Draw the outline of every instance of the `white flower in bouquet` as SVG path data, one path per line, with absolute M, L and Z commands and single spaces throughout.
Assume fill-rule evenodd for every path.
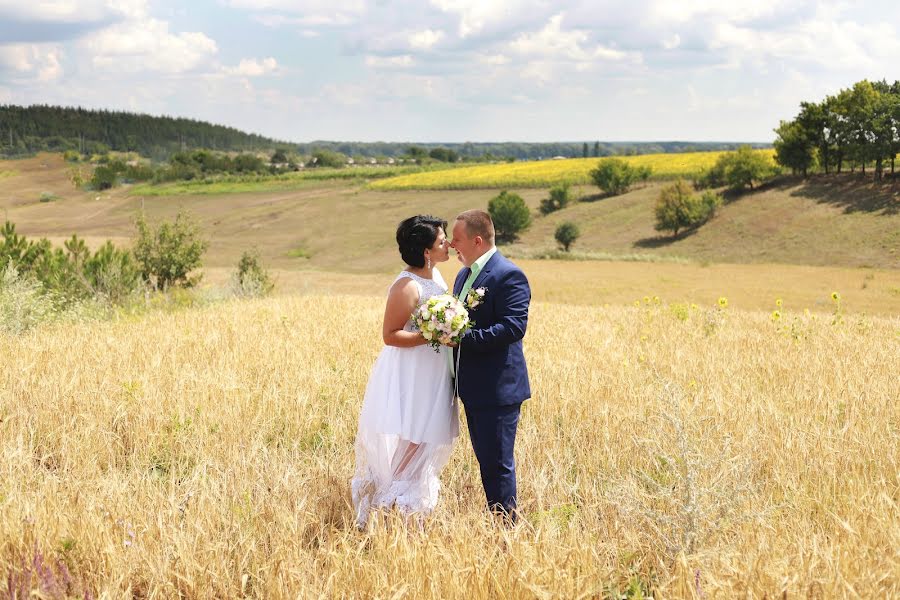
M 411 319 L 423 336 L 437 352 L 442 344 L 459 343 L 464 333 L 472 326 L 466 307 L 460 300 L 449 294 L 442 294 L 431 298 L 423 304 L 411 315 Z

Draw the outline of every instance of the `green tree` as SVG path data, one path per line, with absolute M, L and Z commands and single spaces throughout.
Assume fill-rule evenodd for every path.
M 118 173 L 114 166 L 107 163 L 99 165 L 95 168 L 92 176 L 90 182 L 93 189 L 100 191 L 109 189 L 115 186 L 118 180 Z
M 698 226 L 713 216 L 716 210 L 721 204 L 721 198 L 709 190 L 699 196 L 695 194 L 692 185 L 685 180 L 679 179 L 673 184 L 666 187 L 662 190 L 655 206 L 655 229 L 659 231 L 672 231 L 673 237 L 677 237 L 679 231 Z
M 346 166 L 346 156 L 340 153 L 328 150 L 317 150 L 312 153 L 312 157 L 307 166 L 319 167 L 338 168 Z
M 583 143 L 582 151 L 582 155 L 583 159 L 588 157 L 589 148 L 587 142 Z
M 550 189 L 548 198 L 541 200 L 539 209 L 542 215 L 546 215 L 561 209 L 566 208 L 573 200 L 569 183 L 564 183 L 553 187 Z
M 556 241 L 558 242 L 565 252 L 569 252 L 571 246 L 580 236 L 580 231 L 578 227 L 575 223 L 568 221 L 562 223 L 556 228 L 554 236 Z
M 628 191 L 635 182 L 648 179 L 651 173 L 650 167 L 636 168 L 620 158 L 607 158 L 599 161 L 596 167 L 590 173 L 591 178 L 598 187 L 606 193 L 612 195 L 618 195 Z
M 776 161 L 781 165 L 792 170 L 795 174 L 800 173 L 806 178 L 809 169 L 813 167 L 816 161 L 816 149 L 813 141 L 799 122 L 795 121 L 782 121 L 779 127 L 775 130 L 777 137 L 774 143 Z
M 713 167 L 701 177 L 699 182 L 702 187 L 716 187 L 725 185 L 736 192 L 746 187 L 753 189 L 755 183 L 761 182 L 774 175 L 774 170 L 768 159 L 764 154 L 755 151 L 748 146 L 742 146 L 736 151 L 724 153 L 720 155 Z
M 287 155 L 283 149 L 278 149 L 270 156 L 270 163 L 275 164 L 283 164 L 288 162 Z
M 531 223 L 531 216 L 528 208 L 521 196 L 505 190 L 489 201 L 488 210 L 494 224 L 497 242 L 502 243 L 514 242 L 520 233 L 527 229 Z
M 184 211 L 177 214 L 174 222 L 163 222 L 155 227 L 147 223 L 145 215 L 141 213 L 135 221 L 138 235 L 133 252 L 138 262 L 143 280 L 156 289 L 164 291 L 174 286 L 190 287 L 199 282 L 201 275 L 190 275 L 202 265 L 202 256 L 207 247 L 207 242 L 201 238 L 199 227 Z
M 269 275 L 267 270 L 262 266 L 258 251 L 244 251 L 238 263 L 237 270 L 233 276 L 232 285 L 237 295 L 248 297 L 258 297 L 268 295 L 274 287 L 274 283 Z
M 454 151 L 443 147 L 438 147 L 429 151 L 428 156 L 435 160 L 443 162 L 457 162 L 459 158 L 458 154 Z

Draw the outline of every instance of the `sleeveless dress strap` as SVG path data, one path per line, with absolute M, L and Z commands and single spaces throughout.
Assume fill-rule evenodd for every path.
M 407 271 L 401 271 L 392 283 L 388 290 L 389 292 L 391 287 L 398 281 L 405 278 L 412 280 L 416 284 L 419 297 L 421 299 L 423 292 L 423 287 L 421 282 L 411 273 Z

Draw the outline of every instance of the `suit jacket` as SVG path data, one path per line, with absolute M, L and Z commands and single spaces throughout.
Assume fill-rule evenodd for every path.
M 526 330 L 531 293 L 527 279 L 520 269 L 497 251 L 488 261 L 472 285 L 472 289 L 484 287 L 486 291 L 484 302 L 469 312 L 475 326 L 463 337 L 459 346 L 458 377 L 459 396 L 468 407 L 476 408 L 517 404 L 529 398 L 531 393 L 522 343 Z M 457 276 L 454 286 L 454 294 L 459 295 L 469 271 L 463 268 Z

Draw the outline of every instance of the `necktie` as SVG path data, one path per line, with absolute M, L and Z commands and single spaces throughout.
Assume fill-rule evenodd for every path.
M 480 266 L 476 263 L 474 263 L 471 268 L 469 273 L 465 281 L 458 297 L 460 299 L 464 301 L 480 271 Z
M 463 272 L 466 276 L 466 278 L 458 296 L 458 299 L 465 301 L 465 298 L 471 288 L 474 281 L 480 269 L 476 263 L 471 268 L 467 267 L 464 268 Z M 451 377 L 455 378 L 456 374 L 455 369 L 453 352 L 449 352 L 448 355 Z

